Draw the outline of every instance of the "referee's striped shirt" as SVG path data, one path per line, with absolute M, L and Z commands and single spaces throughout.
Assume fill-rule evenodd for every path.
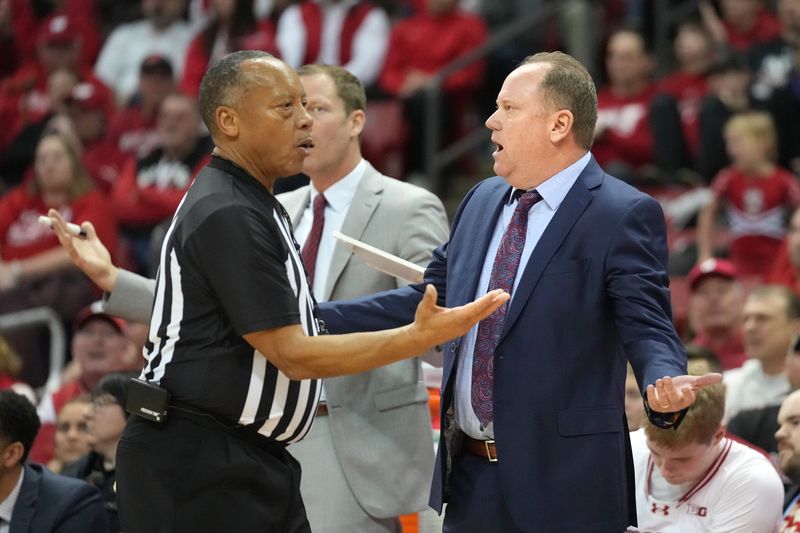
M 274 441 L 291 442 L 301 439 L 310 428 L 320 395 L 320 380 L 290 380 L 242 338 L 244 334 L 299 323 L 308 335 L 317 335 L 314 304 L 288 218 L 280 204 L 264 187 L 242 169 L 221 158 L 215 157 L 200 173 L 182 201 L 166 235 L 161 252 L 149 338 L 145 346 L 146 365 L 142 374 L 144 379 L 159 384 L 171 393 L 173 400 L 210 414 L 243 424 Z

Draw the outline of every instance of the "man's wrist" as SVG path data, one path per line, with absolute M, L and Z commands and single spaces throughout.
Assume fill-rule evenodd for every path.
M 643 400 L 646 416 L 653 425 L 662 429 L 672 429 L 677 430 L 686 414 L 688 410 L 688 408 L 675 412 L 659 412 L 652 410 L 646 397 Z

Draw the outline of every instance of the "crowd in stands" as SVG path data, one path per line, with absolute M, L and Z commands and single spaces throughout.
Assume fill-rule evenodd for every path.
M 0 389 L 11 389 L 37 403 L 40 425 L 21 456 L 97 487 L 112 531 L 116 520 L 112 488 L 115 446 L 124 425 L 125 375 L 140 368 L 147 327 L 108 316 L 93 304 L 102 294 L 73 266 L 50 229 L 37 220 L 53 207 L 69 222 L 91 221 L 119 266 L 153 277 L 165 228 L 198 171 L 209 161 L 212 145 L 196 105 L 200 82 L 208 67 L 233 50 L 254 49 L 270 52 L 296 68 L 311 63 L 342 65 L 364 82 L 374 109 L 362 135 L 364 154 L 377 168 L 400 178 L 416 178 L 425 170 L 425 126 L 430 117 L 425 91 L 443 67 L 484 45 L 496 29 L 554 1 L 426 0 L 46 0 L 0 0 L 0 227 L 0 316 L 42 306 L 54 310 L 69 339 L 61 388 L 45 390 L 50 348 L 37 329 L 0 331 Z M 654 195 L 663 205 L 669 229 L 674 318 L 691 354 L 720 366 L 725 376 L 723 432 L 713 431 L 703 446 L 729 445 L 724 433 L 763 452 L 779 467 L 778 411 L 800 384 L 800 181 L 800 0 L 700 0 L 695 11 L 672 27 L 672 62 L 658 63 L 649 36 L 648 2 L 577 2 L 613 30 L 597 32 L 594 54 L 583 58 L 597 79 L 599 111 L 592 153 L 605 170 Z M 486 118 L 486 98 L 515 63 L 539 49 L 567 47 L 577 39 L 548 27 L 497 49 L 444 78 L 437 96 L 443 144 L 457 140 Z M 634 431 L 644 416 L 634 376 L 629 374 L 628 422 Z M 383 149 L 389 144 L 400 149 L 400 163 Z M 469 164 L 470 183 L 484 177 Z

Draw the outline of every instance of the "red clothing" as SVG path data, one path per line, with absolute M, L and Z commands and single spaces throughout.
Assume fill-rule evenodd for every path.
M 157 128 L 157 118 L 155 113 L 148 117 L 142 111 L 141 107 L 135 106 L 126 108 L 119 112 L 111 122 L 108 128 L 106 139 L 113 144 L 122 155 L 136 158 L 145 156 L 153 151 L 158 145 L 160 137 Z
M 64 385 L 51 395 L 43 397 L 38 410 L 42 424 L 31 448 L 29 460 L 35 463 L 46 464 L 54 457 L 54 438 L 58 414 L 63 406 L 72 399 L 89 392 L 79 379 Z
M 38 222 L 38 216 L 46 214 L 48 209 L 40 197 L 30 196 L 24 184 L 11 190 L 0 199 L 0 258 L 5 261 L 29 258 L 43 252 L 61 247 L 52 230 Z M 87 220 L 91 221 L 97 231 L 99 238 L 109 250 L 115 250 L 117 242 L 117 228 L 115 218 L 105 197 L 97 191 L 90 191 L 68 205 L 63 205 L 58 209 L 67 222 L 80 223 Z
M 728 44 L 737 51 L 745 52 L 755 45 L 770 41 L 779 38 L 781 33 L 780 24 L 777 18 L 765 8 L 759 14 L 756 22 L 751 30 L 744 32 L 737 29 L 731 24 L 725 21 L 723 23 L 728 35 Z
M 98 142 L 89 145 L 84 148 L 82 160 L 84 165 L 92 180 L 96 188 L 104 195 L 109 195 L 115 184 L 118 178 L 126 159 L 119 151 L 116 145 L 113 141 L 104 137 Z
M 716 176 L 711 185 L 711 189 L 717 199 L 725 204 L 732 241 L 730 254 L 739 274 L 745 276 L 766 276 L 770 271 L 781 246 L 786 230 L 785 222 L 790 210 L 800 204 L 800 185 L 794 175 L 777 166 L 770 176 L 760 177 L 748 176 L 735 167 L 726 167 Z
M 482 19 L 474 15 L 461 11 L 435 16 L 425 13 L 398 22 L 392 31 L 386 62 L 379 80 L 380 87 L 396 96 L 410 71 L 418 70 L 431 75 L 447 64 L 481 45 L 487 39 L 487 27 Z M 481 83 L 485 64 L 479 61 L 456 72 L 446 79 L 442 89 L 448 93 L 460 93 L 472 91 Z
M 741 335 L 737 335 L 721 344 L 712 342 L 708 337 L 702 334 L 699 334 L 690 341 L 696 345 L 707 348 L 715 353 L 719 359 L 724 370 L 740 367 L 747 359 L 744 349 L 743 341 Z
M 648 85 L 644 91 L 635 97 L 621 98 L 613 94 L 608 87 L 598 92 L 598 127 L 604 129 L 604 133 L 596 140 L 591 151 L 602 167 L 614 162 L 623 162 L 635 169 L 647 163 L 653 162 L 653 142 L 650 128 L 648 123 L 650 102 L 655 92 L 655 85 Z
M 786 240 L 781 246 L 773 263 L 772 268 L 766 277 L 765 283 L 783 285 L 789 288 L 800 297 L 800 273 L 790 260 Z
M 137 228 L 151 228 L 172 217 L 184 195 L 197 174 L 210 160 L 213 145 L 208 137 L 199 141 L 194 151 L 182 161 L 173 161 L 165 158 L 160 148 L 150 155 L 137 161 L 130 160 L 125 166 L 113 191 L 112 204 L 121 226 L 126 229 Z
M 206 43 L 207 36 L 206 32 L 202 32 L 193 38 L 189 45 L 185 60 L 183 75 L 179 85 L 181 91 L 196 98 L 199 96 L 199 85 L 209 66 L 209 56 Z M 275 25 L 270 19 L 259 23 L 258 27 L 255 32 L 237 39 L 232 48 L 227 52 L 232 52 L 240 50 L 258 50 L 268 52 L 280 58 L 275 41 Z
M 684 72 L 676 72 L 663 79 L 658 83 L 658 91 L 669 94 L 676 100 L 681 118 L 684 136 L 688 148 L 693 156 L 697 156 L 699 149 L 699 125 L 698 121 L 701 102 L 708 92 L 707 76 L 692 74 Z

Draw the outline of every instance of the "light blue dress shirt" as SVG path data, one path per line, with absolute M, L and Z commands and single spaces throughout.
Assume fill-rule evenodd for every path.
M 563 200 L 591 159 L 591 155 L 588 151 L 583 157 L 539 185 L 536 189 L 543 199 L 533 205 L 529 211 L 525 242 L 511 295 L 512 300 L 529 259 L 535 247 Z M 469 436 L 475 439 L 485 440 L 494 438 L 493 422 L 482 430 L 472 407 L 471 400 L 472 363 L 477 331 L 477 324 L 463 337 L 459 350 L 455 388 L 455 413 L 457 424 Z M 486 254 L 475 297 L 477 298 L 487 293 L 492 266 L 503 235 L 516 207 L 512 189 L 509 195 L 509 199 L 497 221 Z

